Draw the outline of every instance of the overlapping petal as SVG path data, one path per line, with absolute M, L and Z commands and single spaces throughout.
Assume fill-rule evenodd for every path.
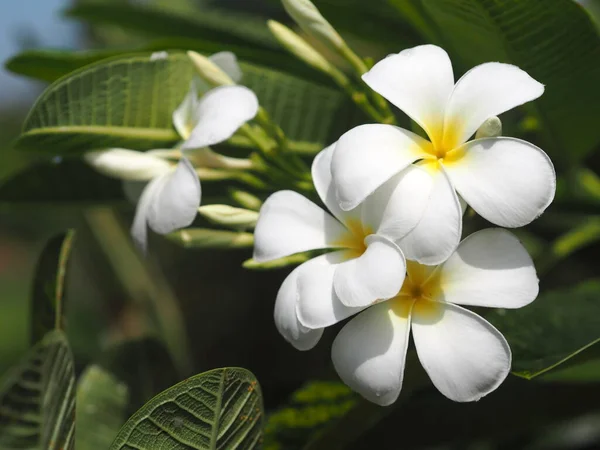
M 443 291 L 443 301 L 465 305 L 506 308 L 519 308 L 532 302 L 537 296 L 539 290 L 537 277 L 533 261 L 518 239 L 511 233 L 502 229 L 486 229 L 474 233 L 461 242 L 456 252 L 441 266 L 440 281 Z
M 337 251 L 314 258 L 302 265 L 302 271 L 299 272 L 297 284 L 298 292 L 298 299 L 296 307 L 297 316 L 302 325 L 310 329 L 317 329 L 332 325 L 360 311 L 363 308 L 349 307 L 342 303 L 336 294 L 333 286 L 334 274 L 340 263 L 345 260 L 344 251 Z
M 368 124 L 356 127 L 342 135 L 335 147 L 331 164 L 332 179 L 335 186 L 339 205 L 342 210 L 349 210 L 355 208 L 369 195 L 393 176 L 424 155 L 424 149 L 430 147 L 430 143 L 412 132 L 391 125 L 377 124 Z
M 390 405 L 397 399 L 402 386 L 407 349 L 409 341 L 410 321 L 410 305 L 400 314 L 394 311 L 391 300 L 371 307 L 357 316 L 344 326 L 334 341 L 332 347 L 332 359 L 335 369 L 344 383 L 370 401 L 382 406 Z
M 291 191 L 279 191 L 269 197 L 262 206 L 255 230 L 254 260 L 262 262 L 272 260 L 304 251 L 335 246 L 335 242 L 346 232 L 345 227 L 324 210 L 298 193 Z
M 457 305 L 436 302 L 435 305 L 427 305 L 428 301 L 423 300 L 416 303 L 412 315 L 412 328 L 414 340 L 419 359 L 437 389 L 449 399 L 460 402 L 476 401 L 497 388 L 509 373 L 511 362 L 511 353 L 507 342 L 500 332 L 481 317 Z
M 131 232 L 134 239 L 139 247 L 145 251 L 147 244 L 147 227 L 160 234 L 166 234 L 178 229 L 188 226 L 192 223 L 196 215 L 201 199 L 201 186 L 194 168 L 186 158 L 182 158 L 174 171 L 155 178 L 146 186 L 139 200 Z
M 361 256 L 341 263 L 336 267 L 333 280 L 335 292 L 343 304 L 352 307 L 366 307 L 378 300 L 384 300 L 394 297 L 400 290 L 404 281 L 406 270 L 406 262 L 403 254 L 396 244 L 384 237 L 377 235 L 370 235 L 366 239 L 367 248 Z
M 297 349 L 303 351 L 313 348 L 319 341 L 323 333 L 323 329 L 309 329 L 303 326 L 299 321 L 296 312 L 296 307 L 298 299 L 298 274 L 303 269 L 303 264 L 293 270 L 283 282 L 278 292 L 275 304 L 274 315 L 275 323 L 278 330 L 286 340 L 292 344 Z
M 327 147 L 315 156 L 313 161 L 311 171 L 313 183 L 318 194 L 322 201 L 331 213 L 344 224 L 349 219 L 360 220 L 360 207 L 349 211 L 345 211 L 340 208 L 332 178 L 331 169 L 331 163 L 337 142 Z
M 549 158 L 541 149 L 530 143 L 515 138 L 500 137 L 474 140 L 464 145 L 459 151 L 464 153 L 460 159 L 444 166 L 452 182 L 458 192 L 475 211 L 490 222 L 505 227 L 519 227 L 529 223 L 540 215 L 553 200 L 556 187 L 556 178 L 553 165 Z
M 447 259 L 457 247 L 460 241 L 462 230 L 462 213 L 461 206 L 455 191 L 442 168 L 438 168 L 431 171 L 433 182 L 432 192 L 420 222 L 407 236 L 400 240 L 398 244 L 407 259 L 416 261 L 423 264 L 436 265 Z
M 479 65 L 468 71 L 456 84 L 448 101 L 444 126 L 444 140 L 455 141 L 458 145 L 464 142 L 489 118 L 500 114 L 539 97 L 544 93 L 544 86 L 515 65 L 492 62 Z
M 418 166 L 410 165 L 400 173 L 394 176 L 380 187 L 360 205 L 362 223 L 379 234 L 393 240 L 401 239 L 417 226 L 423 215 L 432 192 L 434 179 L 427 171 Z
M 432 45 L 423 45 L 404 50 L 397 54 L 391 55 L 379 62 L 368 72 L 362 77 L 366 84 L 384 97 L 408 115 L 426 131 L 432 141 L 437 142 L 441 137 L 445 108 L 454 86 L 454 78 L 451 62 L 446 52 L 439 47 Z
M 202 148 L 222 142 L 230 138 L 238 128 L 255 116 L 259 108 L 258 100 L 254 92 L 243 86 L 220 86 L 205 93 L 199 101 L 196 109 L 197 121 L 188 139 L 184 142 L 182 149 Z

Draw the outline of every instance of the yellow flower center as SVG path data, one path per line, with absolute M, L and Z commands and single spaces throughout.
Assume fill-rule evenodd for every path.
M 441 311 L 440 304 L 436 301 L 441 293 L 440 278 L 440 272 L 436 270 L 436 266 L 425 266 L 412 261 L 407 261 L 407 275 L 398 296 L 391 300 L 393 303 L 393 310 L 396 315 L 400 317 L 406 318 L 410 312 L 411 306 L 414 302 L 413 311 L 423 317 L 435 318 Z
M 424 149 L 423 150 L 430 155 L 427 159 L 434 160 L 448 164 L 455 162 L 462 158 L 465 152 L 461 149 L 460 142 L 460 128 L 454 124 L 451 124 L 443 129 L 435 130 L 430 134 L 430 137 L 432 145 Z
M 349 219 L 345 223 L 347 230 L 334 244 L 336 247 L 340 247 L 346 249 L 346 258 L 351 259 L 356 258 L 362 255 L 366 250 L 367 246 L 365 242 L 366 237 L 374 233 L 370 226 L 364 226 L 360 220 L 354 219 Z

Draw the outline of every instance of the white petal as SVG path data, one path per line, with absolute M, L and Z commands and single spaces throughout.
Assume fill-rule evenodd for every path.
M 407 259 L 416 261 L 422 264 L 436 265 L 447 259 L 456 249 L 460 241 L 462 230 L 462 211 L 457 195 L 442 168 L 432 170 L 433 184 L 432 192 L 421 220 L 413 230 L 404 238 L 397 242 Z
M 304 265 L 303 264 L 292 271 L 286 278 L 279 289 L 276 300 L 274 312 L 274 317 L 276 326 L 281 335 L 297 349 L 302 351 L 311 349 L 317 344 L 323 334 L 323 329 L 316 329 L 312 330 L 305 327 L 299 322 L 296 312 L 296 306 L 298 298 L 297 278 L 299 273 Z
M 144 187 L 137 204 L 134 218 L 130 232 L 135 243 L 140 250 L 145 254 L 147 250 L 147 230 L 148 226 L 147 221 L 148 216 L 151 205 L 154 200 L 156 195 L 170 174 L 164 174 L 155 178 Z
M 334 281 L 334 289 L 343 304 L 352 307 L 366 307 L 379 300 L 385 300 L 396 296 L 403 284 L 406 272 L 406 262 L 400 249 L 395 244 L 384 237 L 376 235 L 371 235 L 366 238 L 367 250 L 359 257 L 339 264 L 335 270 Z
M 368 124 L 358 126 L 342 135 L 337 144 L 332 158 L 331 169 L 334 184 L 341 209 L 348 210 L 355 208 L 369 195 L 390 178 L 418 159 L 423 157 L 423 150 L 432 144 L 409 131 L 394 126 L 381 124 Z
M 110 177 L 133 181 L 146 181 L 171 171 L 171 164 L 167 161 L 147 153 L 119 148 L 113 148 L 111 149 L 89 152 L 84 155 L 84 160 L 100 173 Z
M 225 72 L 235 83 L 239 83 L 242 78 L 242 72 L 235 54 L 231 52 L 227 51 L 223 51 L 211 55 L 208 59 L 210 60 Z
M 332 358 L 335 369 L 344 383 L 370 401 L 382 406 L 390 405 L 397 399 L 402 386 L 407 349 L 409 341 L 410 321 L 409 304 L 404 314 L 396 315 L 391 304 L 392 300 L 371 307 L 346 324 L 337 336 L 332 345 Z
M 255 229 L 254 260 L 261 262 L 272 260 L 303 251 L 326 248 L 334 245 L 336 240 L 340 239 L 347 229 L 325 211 L 298 193 L 291 191 L 280 191 L 271 195 L 265 202 L 261 208 L 259 218 Z
M 201 188 L 199 180 L 194 168 L 186 158 L 181 158 L 174 172 L 164 177 L 154 193 L 148 209 L 147 218 L 148 226 L 157 233 L 165 234 L 190 225 L 196 216 L 201 199 Z
M 298 277 L 298 300 L 296 306 L 296 313 L 301 324 L 310 329 L 317 329 L 326 327 L 334 324 L 364 309 L 348 307 L 341 303 L 333 288 L 333 281 L 335 269 L 344 259 L 344 251 L 337 251 L 320 256 L 304 263 Z
M 413 309 L 412 320 L 412 330 L 418 357 L 433 383 L 440 392 L 451 400 L 462 402 L 475 401 L 495 390 L 508 375 L 511 363 L 511 353 L 508 344 L 500 332 L 478 315 L 456 305 L 437 303 L 437 308 L 428 307 L 423 303 L 428 301 L 418 301 Z
M 380 187 L 361 204 L 362 223 L 370 228 L 378 234 L 394 240 L 402 238 L 417 226 L 422 217 L 429 200 L 433 186 L 433 179 L 429 172 L 419 166 L 411 165 L 395 176 L 394 176 Z
M 505 227 L 519 227 L 529 223 L 543 213 L 553 200 L 556 186 L 556 178 L 553 165 L 549 158 L 542 150 L 530 143 L 513 138 L 499 137 L 470 141 L 457 151 L 465 151 L 463 157 L 449 164 L 443 163 L 452 182 L 458 192 L 475 211 L 490 222 Z
M 249 89 L 242 86 L 222 86 L 208 91 L 200 100 L 196 112 L 198 120 L 189 138 L 183 145 L 182 149 L 199 148 L 217 144 L 230 138 L 243 124 L 251 119 L 256 115 L 259 106 L 257 96 Z
M 432 141 L 437 141 L 441 136 L 445 107 L 454 86 L 454 79 L 451 62 L 446 52 L 442 49 L 433 45 L 423 45 L 404 50 L 398 54 L 391 55 L 379 62 L 368 72 L 362 76 L 365 83 L 408 115 L 426 131 Z
M 184 140 L 189 138 L 196 121 L 196 112 L 198 108 L 198 90 L 196 81 L 195 79 L 191 81 L 189 90 L 182 102 L 173 113 L 172 118 L 174 127 L 180 136 Z
M 530 256 L 520 242 L 512 233 L 499 228 L 482 230 L 472 234 L 461 242 L 457 250 L 441 267 L 441 277 L 440 281 L 443 293 L 443 300 L 450 303 L 479 306 L 507 308 L 519 308 L 532 302 L 537 296 L 539 289 L 535 268 Z
M 464 142 L 490 117 L 499 115 L 504 112 L 540 97 L 544 91 L 544 86 L 532 78 L 524 71 L 513 65 L 494 62 L 478 65 L 470 70 L 457 82 L 447 105 L 444 127 L 445 138 L 450 133 L 457 144 Z
M 360 207 L 353 210 L 345 211 L 340 208 L 332 178 L 331 171 L 331 163 L 337 142 L 318 153 L 314 159 L 311 170 L 312 174 L 313 183 L 318 194 L 322 201 L 331 213 L 343 223 L 347 223 L 350 218 L 360 222 L 361 216 Z

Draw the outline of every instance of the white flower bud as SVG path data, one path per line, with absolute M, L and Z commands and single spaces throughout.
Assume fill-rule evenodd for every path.
M 114 178 L 131 181 L 146 181 L 168 172 L 172 170 L 172 166 L 168 161 L 144 152 L 118 148 L 90 152 L 86 153 L 83 157 L 85 161 L 101 174 Z
M 322 15 L 313 3 L 309 0 L 282 0 L 283 6 L 288 13 L 301 28 L 308 34 L 332 46 L 337 49 L 341 49 L 345 44 L 342 38 L 328 21 Z
M 258 212 L 226 205 L 216 204 L 218 205 L 207 205 L 201 206 L 198 210 L 199 214 L 211 222 L 217 224 L 238 229 L 245 229 L 252 228 L 255 226 L 258 219 Z
M 188 56 L 194 65 L 200 77 L 213 86 L 234 85 L 235 83 L 229 75 L 216 64 L 208 58 L 203 56 L 196 52 L 192 51 L 187 51 Z
M 274 36 L 285 48 L 297 57 L 311 66 L 326 73 L 331 73 L 334 69 L 328 61 L 302 38 L 290 29 L 282 24 L 272 20 L 268 20 L 268 26 Z
M 502 135 L 502 122 L 498 117 L 494 116 L 487 119 L 478 129 L 475 136 L 476 139 L 482 138 L 497 137 Z

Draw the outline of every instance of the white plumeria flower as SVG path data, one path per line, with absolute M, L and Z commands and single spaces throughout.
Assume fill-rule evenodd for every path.
M 434 199 L 413 238 L 422 243 L 433 235 L 441 239 L 434 246 L 451 252 L 460 238 L 460 230 L 456 229 L 440 233 L 438 226 L 455 222 L 461 213 L 456 192 L 479 214 L 492 223 L 507 227 L 518 227 L 529 223 L 541 214 L 553 200 L 556 182 L 554 168 L 547 155 L 535 145 L 515 138 L 503 137 L 483 138 L 466 142 L 486 120 L 541 96 L 545 87 L 516 66 L 494 62 L 482 64 L 471 69 L 455 85 L 451 61 L 444 49 L 431 45 L 423 45 L 389 56 L 378 63 L 362 77 L 365 83 L 403 111 L 422 127 L 429 137 L 430 142 L 409 131 L 391 125 L 373 124 L 359 126 L 342 135 L 336 147 L 331 169 L 339 203 L 343 210 L 353 209 L 384 182 L 417 160 L 437 178 L 432 195 Z M 414 252 L 406 257 L 429 265 L 441 262 L 417 245 Z
M 102 173 L 131 181 L 150 181 L 143 190 L 139 199 L 131 232 L 136 244 L 145 252 L 147 245 L 147 227 L 160 234 L 165 234 L 190 225 L 194 219 L 201 201 L 201 188 L 197 173 L 188 156 L 194 154 L 194 159 L 206 160 L 214 166 L 223 163 L 225 157 L 214 154 L 208 147 L 229 139 L 237 129 L 256 115 L 259 105 L 255 94 L 247 87 L 235 85 L 218 87 L 210 90 L 199 98 L 197 89 L 202 88 L 200 80 L 194 80 L 186 97 L 173 114 L 173 123 L 183 141 L 180 147 L 181 155 L 178 165 L 174 166 L 158 155 L 165 150 L 156 150 L 143 153 L 124 149 L 110 149 L 86 154 L 86 160 Z M 237 81 L 241 75 L 234 54 L 224 52 L 210 57 Z
M 416 183 L 426 186 L 431 178 L 423 169 L 413 167 L 396 176 L 370 196 L 358 207 L 351 211 L 343 211 L 338 207 L 331 181 L 330 169 L 333 145 L 318 154 L 313 163 L 312 175 L 318 195 L 334 216 L 294 191 L 280 191 L 270 196 L 262 206 L 255 230 L 254 260 L 263 262 L 310 250 L 331 248 L 336 250 L 314 258 L 295 269 L 284 282 L 277 299 L 275 310 L 276 324 L 282 335 L 296 347 L 303 350 L 312 347 L 320 335 L 320 330 L 380 300 L 394 297 L 401 287 L 406 267 L 404 256 L 397 243 L 415 227 L 425 205 L 428 189 L 412 193 L 410 189 Z
M 368 400 L 383 406 L 392 404 L 400 395 L 411 328 L 418 357 L 436 388 L 449 399 L 460 402 L 475 401 L 495 390 L 508 375 L 511 364 L 511 351 L 502 334 L 484 319 L 458 304 L 486 307 L 519 308 L 532 302 L 538 294 L 538 281 L 531 258 L 515 236 L 503 229 L 486 229 L 473 234 L 461 242 L 455 253 L 440 266 L 427 266 L 411 261 L 407 262 L 407 277 L 403 272 L 396 275 L 405 281 L 395 297 L 370 307 L 348 322 L 339 333 L 332 346 L 332 360 L 341 380 Z M 279 330 L 297 349 L 306 350 L 316 345 L 323 331 L 321 324 L 331 325 L 342 320 L 358 310 L 342 310 L 333 296 L 317 309 L 311 305 L 315 315 L 310 322 L 302 321 L 302 311 L 315 300 L 303 295 L 299 284 L 304 270 L 301 265 L 291 273 L 280 288 L 275 309 L 275 319 Z M 318 300 L 323 303 L 327 300 L 322 294 Z M 383 261 L 379 270 L 386 270 Z

